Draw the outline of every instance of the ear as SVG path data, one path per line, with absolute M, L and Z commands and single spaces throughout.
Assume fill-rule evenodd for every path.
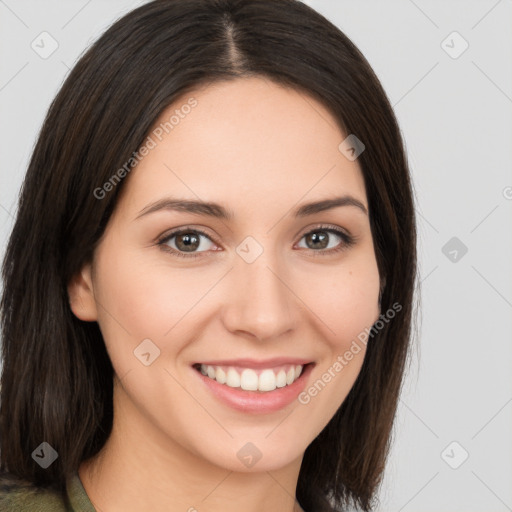
M 68 284 L 68 295 L 71 309 L 77 318 L 84 321 L 97 321 L 97 311 L 92 280 L 92 273 L 91 264 L 87 263 L 76 275 L 74 275 Z

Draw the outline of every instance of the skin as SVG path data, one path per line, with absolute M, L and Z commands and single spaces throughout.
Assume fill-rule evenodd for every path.
M 67 286 L 72 310 L 81 320 L 98 322 L 114 369 L 114 423 L 111 437 L 97 456 L 81 464 L 78 474 L 93 504 L 102 512 L 159 511 L 258 512 L 262 510 L 285 512 L 302 510 L 294 498 L 303 452 L 331 419 L 354 384 L 365 355 L 365 347 L 306 405 L 297 402 L 270 414 L 248 414 L 233 409 L 217 400 L 191 367 L 194 362 L 230 358 L 303 357 L 316 363 L 305 389 L 319 379 L 348 349 L 359 333 L 374 323 L 379 315 L 379 277 L 368 215 L 354 206 L 343 206 L 302 218 L 292 217 L 291 210 L 304 203 L 349 194 L 369 208 L 359 163 L 346 158 L 337 148 L 345 138 L 331 113 L 311 97 L 261 78 L 247 78 L 210 85 L 178 100 L 162 114 L 155 127 L 193 96 L 199 103 L 128 175 L 120 200 L 92 260 Z M 235 213 L 232 222 L 191 213 L 162 210 L 134 219 L 147 204 L 167 196 L 218 202 Z M 157 246 L 158 237 L 180 227 L 203 229 L 212 239 L 200 236 L 201 244 L 193 249 L 199 258 L 178 257 Z M 345 244 L 337 235 L 330 233 L 328 249 L 309 244 L 305 235 L 322 223 L 340 227 L 356 238 L 354 245 L 334 254 L 331 249 Z M 235 250 L 250 235 L 263 247 L 263 253 L 249 265 Z M 142 340 L 150 338 L 161 354 L 147 367 L 133 353 Z M 261 451 L 263 457 L 249 469 L 241 463 L 236 453 L 249 441 Z M 175 236 L 166 244 L 177 251 L 184 246 Z

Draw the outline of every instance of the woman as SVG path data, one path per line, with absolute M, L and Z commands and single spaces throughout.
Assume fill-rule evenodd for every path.
M 372 511 L 385 465 L 409 345 L 416 266 L 416 240 L 412 189 L 400 130 L 383 89 L 364 57 L 337 27 L 297 0 L 158 0 L 141 6 L 114 23 L 77 63 L 50 108 L 29 165 L 3 267 L 4 293 L 2 301 L 3 365 L 0 414 L 2 510 L 152 510 L 339 511 L 351 506 Z

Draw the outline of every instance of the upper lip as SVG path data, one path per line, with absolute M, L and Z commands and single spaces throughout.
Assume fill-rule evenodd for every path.
M 288 364 L 299 365 L 303 366 L 313 361 L 307 359 L 287 357 L 279 357 L 265 360 L 245 359 L 231 359 L 211 361 L 201 361 L 194 364 L 201 364 L 213 366 L 234 366 L 257 369 L 270 368 Z

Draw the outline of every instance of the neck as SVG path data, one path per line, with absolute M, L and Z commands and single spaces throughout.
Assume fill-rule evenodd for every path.
M 237 472 L 216 465 L 166 435 L 141 414 L 135 414 L 136 407 L 123 396 L 114 397 L 114 422 L 111 434 L 106 444 L 96 456 L 82 463 L 79 469 L 79 476 L 86 492 L 95 508 L 107 512 L 134 512 L 142 510 L 151 510 L 155 512 L 174 510 L 193 512 L 206 509 L 210 512 L 258 512 L 262 510 L 281 512 L 304 512 L 295 499 L 295 493 L 302 456 L 286 466 L 272 471 L 248 472 Z

